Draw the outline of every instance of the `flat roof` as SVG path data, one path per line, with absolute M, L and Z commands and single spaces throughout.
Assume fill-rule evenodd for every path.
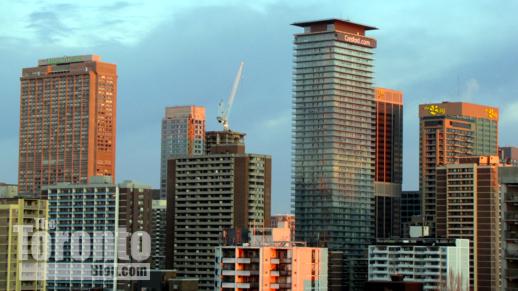
M 370 26 L 358 23 L 343 19 L 334 18 L 330 18 L 328 19 L 324 19 L 309 21 L 298 22 L 292 23 L 292 25 L 302 27 L 306 27 L 314 24 L 321 23 L 325 23 L 329 24 L 337 22 L 341 22 L 341 23 L 353 25 L 362 27 L 366 30 L 376 30 L 379 28 L 372 26 Z
M 455 246 L 457 239 L 449 238 L 433 239 L 435 238 L 407 238 L 403 239 L 377 239 L 375 243 L 371 244 L 371 246 Z
M 439 117 L 458 116 L 468 116 L 474 118 L 480 118 L 494 120 L 498 121 L 499 117 L 499 109 L 496 107 L 466 102 L 454 102 L 444 101 L 442 102 L 422 104 L 419 105 L 419 117 L 422 118 L 434 117 L 439 116 Z
M 420 104 L 420 106 L 431 105 L 447 104 L 458 105 L 470 105 L 482 107 L 492 107 L 494 106 L 480 104 L 476 103 L 467 102 L 461 101 L 440 101 L 442 102 L 428 103 Z M 496 108 L 495 106 L 494 108 Z
M 42 59 L 38 60 L 38 66 L 57 65 L 62 64 L 66 64 L 82 62 L 93 61 L 100 61 L 100 56 L 91 54 L 93 55 L 87 55 L 67 56 L 50 58 Z
M 16 184 L 11 184 L 3 182 L 0 182 L 0 186 L 19 186 Z

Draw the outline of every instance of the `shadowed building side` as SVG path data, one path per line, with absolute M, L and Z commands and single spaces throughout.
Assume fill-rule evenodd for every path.
M 199 290 L 214 290 L 214 248 L 222 244 L 223 229 L 251 229 L 270 225 L 271 207 L 271 156 L 245 153 L 243 139 L 224 138 L 232 136 L 244 136 L 244 134 L 226 131 L 224 132 L 207 132 L 207 139 L 210 143 L 209 152 L 205 155 L 176 157 L 168 161 L 167 198 L 167 227 L 166 268 L 177 270 L 179 278 L 199 278 Z M 237 143 L 233 145 L 232 140 Z
M 502 270 L 502 286 L 503 290 L 518 290 L 518 281 L 515 279 L 518 278 L 518 207 L 518 166 L 505 166 L 499 168 L 499 181 L 501 186 L 502 212 L 502 237 L 503 245 L 502 251 L 503 255 Z
M 375 88 L 376 110 L 376 137 L 375 188 L 376 238 L 400 237 L 400 207 L 402 183 L 403 119 L 403 93 L 400 91 L 382 88 Z
M 501 217 L 499 183 L 498 175 L 499 161 L 498 156 L 482 156 L 478 157 L 460 157 L 457 162 L 439 166 L 436 170 L 436 238 L 468 239 L 470 243 L 470 284 L 474 290 L 501 290 L 501 250 L 502 246 L 501 237 Z

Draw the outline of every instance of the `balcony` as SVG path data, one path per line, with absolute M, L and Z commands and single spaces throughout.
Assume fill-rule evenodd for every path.
M 238 264 L 249 264 L 251 263 L 251 259 L 249 258 L 237 258 L 236 261 Z
M 289 288 L 291 288 L 291 283 L 278 283 L 279 287 L 280 288 L 284 289 Z
M 291 258 L 280 258 L 280 263 L 283 264 L 291 264 L 292 261 Z
M 233 270 L 223 270 L 222 273 L 223 276 L 233 276 L 235 275 L 235 271 Z
M 253 273 L 249 270 L 236 270 L 235 273 L 237 276 L 251 276 L 252 274 Z
M 236 288 L 246 289 L 250 289 L 251 288 L 251 284 L 249 283 L 236 283 L 235 286 L 236 284 Z
M 281 270 L 279 271 L 281 276 L 290 276 L 292 275 L 291 270 Z

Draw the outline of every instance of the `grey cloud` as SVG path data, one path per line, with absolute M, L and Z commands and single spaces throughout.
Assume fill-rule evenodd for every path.
M 41 40 L 55 41 L 61 37 L 74 32 L 74 30 L 64 24 L 58 17 L 59 13 L 46 10 L 48 11 L 42 11 L 34 12 L 30 14 L 28 27 L 34 30 L 37 34 L 38 38 L 43 39 Z

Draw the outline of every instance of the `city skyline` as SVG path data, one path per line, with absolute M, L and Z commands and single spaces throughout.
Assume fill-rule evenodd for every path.
M 518 102 L 511 102 L 518 92 L 518 85 L 512 84 L 512 76 L 517 74 L 516 60 L 507 58 L 513 51 L 515 41 L 507 36 L 518 30 L 512 19 L 512 5 L 497 7 L 480 4 L 451 6 L 444 12 L 438 6 L 391 5 L 390 9 L 377 5 L 362 6 L 359 2 L 334 7 L 321 8 L 314 2 L 294 6 L 282 1 L 267 1 L 253 5 L 212 5 L 194 8 L 186 4 L 174 9 L 177 16 L 144 32 L 127 29 L 135 41 L 128 41 L 116 34 L 125 27 L 107 24 L 114 38 L 95 41 L 87 34 L 83 48 L 66 38 L 68 22 L 49 8 L 39 13 L 33 12 L 30 25 L 51 28 L 49 37 L 53 45 L 46 44 L 42 38 L 21 32 L 16 38 L 5 28 L 0 34 L 2 40 L 0 61 L 7 66 L 0 74 L 0 83 L 3 87 L 0 147 L 0 182 L 17 183 L 18 147 L 19 79 L 21 68 L 35 65 L 33 60 L 66 55 L 96 54 L 119 66 L 117 180 L 134 179 L 158 187 L 160 174 L 160 119 L 165 106 L 198 105 L 207 107 L 207 130 L 219 130 L 216 120 L 217 103 L 228 95 L 236 66 L 242 58 L 247 66 L 230 119 L 235 130 L 247 133 L 247 144 L 250 151 L 271 154 L 273 162 L 272 212 L 290 212 L 290 169 L 291 87 L 292 51 L 291 36 L 297 30 L 289 25 L 294 21 L 334 17 L 348 18 L 361 23 L 368 23 L 381 29 L 372 34 L 377 40 L 375 85 L 400 90 L 405 93 L 404 132 L 404 190 L 418 189 L 418 146 L 412 147 L 418 140 L 418 104 L 446 101 L 464 101 L 501 107 L 500 145 L 518 144 L 518 137 L 512 137 L 512 127 L 518 120 L 513 112 L 518 110 Z M 137 13 L 129 6 L 122 5 L 110 13 Z M 202 24 L 191 24 L 190 19 L 199 13 L 206 16 Z M 55 8 L 74 14 L 82 5 Z M 205 32 L 203 23 L 219 22 L 212 32 Z M 14 13 L 12 17 L 20 16 L 20 22 L 28 17 Z M 35 40 L 30 45 L 19 37 Z M 499 25 L 500 20 L 509 23 L 505 28 Z M 445 13 L 442 19 L 437 19 L 439 13 Z M 496 30 L 502 33 L 488 33 Z

